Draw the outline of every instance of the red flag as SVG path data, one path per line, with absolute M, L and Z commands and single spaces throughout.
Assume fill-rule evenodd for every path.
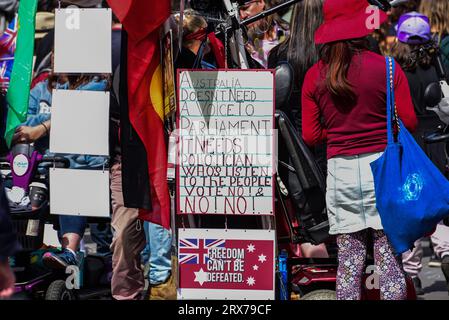
M 140 209 L 140 218 L 159 224 L 166 228 L 170 228 L 170 201 L 166 177 L 167 169 L 167 150 L 165 142 L 163 116 L 162 81 L 160 62 L 159 37 L 159 27 L 168 17 L 170 13 L 170 0 L 162 0 L 154 2 L 146 0 L 108 0 L 110 7 L 122 23 L 129 36 L 128 47 L 128 98 L 130 122 L 142 141 L 146 149 L 152 202 L 153 207 L 152 211 Z
M 170 0 L 164 0 L 152 1 L 146 0 L 106 0 L 115 14 L 124 26 L 130 37 L 137 41 L 139 41 L 145 38 L 151 33 L 159 28 L 162 23 L 167 19 L 170 13 Z
M 208 34 L 208 38 L 211 45 L 212 50 L 214 54 L 218 68 L 226 68 L 226 64 L 225 60 L 226 58 L 225 53 L 225 49 L 223 44 L 216 36 L 214 32 L 212 32 Z

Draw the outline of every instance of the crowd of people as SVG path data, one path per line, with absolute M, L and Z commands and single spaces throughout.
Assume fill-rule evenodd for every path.
M 386 126 L 386 67 L 385 56 L 392 56 L 397 64 L 393 81 L 398 116 L 437 167 L 447 176 L 448 169 L 444 143 L 426 145 L 423 136 L 445 125 L 433 111 L 428 110 L 424 95 L 428 85 L 441 79 L 435 64 L 435 52 L 441 55 L 444 67 L 449 75 L 449 2 L 445 0 L 411 0 L 394 8 L 386 14 L 379 12 L 380 25 L 375 29 L 366 27 L 367 2 L 358 0 L 303 0 L 286 10 L 259 20 L 247 26 L 245 46 L 249 66 L 254 69 L 275 68 L 286 61 L 293 69 L 293 86 L 288 100 L 282 107 L 327 175 L 326 201 L 331 235 L 335 236 L 338 248 L 337 300 L 357 300 L 361 298 L 362 281 L 369 238 L 373 240 L 375 261 L 380 277 L 381 299 L 402 300 L 407 298 L 406 275 L 412 277 L 417 294 L 423 293 L 419 274 L 423 257 L 422 240 L 418 240 L 412 250 L 399 257 L 395 255 L 383 228 L 376 204 L 374 185 L 370 164 L 382 155 L 387 142 Z M 111 285 L 113 298 L 121 300 L 142 299 L 146 276 L 150 283 L 151 299 L 174 299 L 176 295 L 171 232 L 156 224 L 140 221 L 137 209 L 124 207 L 120 139 L 120 98 L 112 95 L 111 101 L 110 160 L 111 166 L 112 222 L 105 229 L 91 223 L 91 232 L 99 253 L 112 255 L 113 269 Z M 48 137 L 51 127 L 51 89 L 94 90 L 109 90 L 120 65 L 122 48 L 120 21 L 114 17 L 112 27 L 112 57 L 114 74 L 94 76 L 54 74 L 52 69 L 54 38 L 54 8 L 60 4 L 49 1 L 40 1 L 36 29 L 36 59 L 27 120 L 17 128 L 13 143 L 34 143 L 44 155 L 49 152 Z M 216 69 L 224 63 L 214 49 L 216 41 L 208 37 L 208 18 L 191 9 L 185 9 L 182 20 L 182 48 L 175 54 L 174 69 Z M 78 263 L 77 253 L 80 249 L 80 242 L 88 225 L 86 218 L 63 215 L 59 220 L 59 235 L 62 247 L 60 251 L 48 251 L 42 260 L 50 268 L 64 268 Z M 9 222 L 1 216 L 0 228 L 0 297 L 10 295 L 14 281 L 5 259 L 15 250 Z M 430 237 L 435 257 L 442 269 L 449 287 L 449 227 L 440 222 Z M 238 0 L 240 18 L 245 19 L 262 12 L 278 2 L 270 0 Z M 68 155 L 71 168 L 100 168 L 106 160 L 102 157 Z M 305 245 L 301 248 L 305 256 L 327 256 L 326 247 Z M 106 1 L 72 1 L 83 7 L 107 7 Z M 174 12 L 169 21 L 176 27 L 181 21 L 179 12 Z M 7 212 L 7 200 L 2 198 L 2 211 Z M 5 54 L 0 60 L 5 66 L 8 58 Z M 15 8 L 2 9 L 13 13 Z M 69 5 L 71 1 L 64 1 L 62 6 Z M 174 38 L 179 38 L 174 27 Z M 176 0 L 173 8 L 180 7 Z
M 113 213 L 112 223 L 108 224 L 89 224 L 85 217 L 60 215 L 58 225 L 58 234 L 62 249 L 56 252 L 49 250 L 43 257 L 43 263 L 50 269 L 60 269 L 72 265 L 78 265 L 80 245 L 88 226 L 92 239 L 96 245 L 96 253 L 104 256 L 112 255 L 114 273 L 110 276 L 113 299 L 126 300 L 143 298 L 146 277 L 150 284 L 149 294 L 154 299 L 172 299 L 176 296 L 172 273 L 172 241 L 171 232 L 156 224 L 141 221 L 138 217 L 138 209 L 124 208 L 123 201 L 121 174 L 121 153 L 119 139 L 119 125 L 120 111 L 118 107 L 118 98 L 114 96 L 111 100 L 110 113 L 111 120 L 110 137 L 111 194 Z M 53 73 L 55 8 L 73 5 L 88 8 L 107 6 L 105 2 L 94 0 L 90 1 L 40 1 L 36 18 L 35 55 L 34 72 L 26 121 L 17 127 L 12 143 L 32 143 L 41 154 L 49 154 L 49 134 L 51 127 L 52 90 L 57 89 L 105 91 L 112 90 L 112 76 L 108 74 L 93 76 L 89 75 L 57 74 Z M 64 155 L 70 162 L 70 168 L 91 169 L 104 167 L 106 156 Z M 115 15 L 112 22 L 112 70 L 116 71 L 120 64 L 122 47 L 121 43 L 122 27 Z M 12 251 L 2 243 L 2 270 L 6 270 L 8 262 L 6 258 Z M 3 295 L 12 294 L 7 290 L 14 283 L 11 278 L 7 281 L 0 281 Z M 11 9 L 11 19 L 18 19 L 13 15 L 17 10 L 17 0 Z M 7 212 L 8 202 L 5 198 L 2 202 L 3 211 Z M 2 240 L 12 233 L 2 230 Z M 0 60 L 3 64 L 7 57 L 1 56 Z

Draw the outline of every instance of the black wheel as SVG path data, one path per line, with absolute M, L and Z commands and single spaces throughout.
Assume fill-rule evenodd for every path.
M 300 300 L 336 300 L 336 295 L 335 291 L 331 290 L 321 289 L 322 290 L 318 290 L 312 291 L 301 297 L 300 296 Z
M 45 299 L 46 300 L 74 300 L 76 299 L 74 294 L 72 290 L 67 289 L 65 282 L 66 281 L 60 280 L 56 280 L 51 283 L 46 292 Z

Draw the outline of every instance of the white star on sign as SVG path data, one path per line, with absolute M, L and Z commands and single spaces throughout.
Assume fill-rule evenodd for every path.
M 266 256 L 263 254 L 262 254 L 258 256 L 258 261 L 262 263 L 266 261 Z
M 252 253 L 253 251 L 254 253 L 255 248 L 256 247 L 252 244 L 249 244 L 247 247 L 248 252 Z
M 253 268 L 254 271 L 256 271 L 260 268 L 256 265 L 254 265 Z
M 203 283 L 208 281 L 208 273 L 206 272 L 201 268 L 198 272 L 194 272 L 195 276 L 194 282 L 198 282 L 202 287 Z
M 255 279 L 252 277 L 248 277 L 246 282 L 249 286 L 253 286 L 255 283 Z

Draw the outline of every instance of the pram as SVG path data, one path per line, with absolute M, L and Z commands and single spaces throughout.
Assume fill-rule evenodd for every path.
M 10 208 L 13 225 L 17 234 L 22 250 L 11 258 L 10 262 L 16 277 L 15 294 L 13 299 L 32 299 L 63 300 L 85 299 L 107 295 L 111 292 L 109 282 L 106 278 L 112 268 L 110 257 L 86 256 L 78 254 L 81 262 L 78 268 L 67 270 L 51 270 L 45 267 L 42 262 L 42 257 L 45 252 L 52 249 L 43 245 L 45 225 L 53 225 L 53 229 L 58 228 L 58 216 L 50 215 L 49 200 L 49 168 L 56 167 L 68 168 L 70 163 L 67 158 L 59 156 L 42 156 L 32 145 L 24 144 L 16 144 L 6 158 L 0 158 L 0 167 L 10 201 Z M 42 200 L 38 207 L 32 206 L 29 197 L 30 185 L 39 185 L 39 196 Z M 16 198 L 12 193 L 19 194 Z M 15 198 L 16 202 L 10 199 Z

